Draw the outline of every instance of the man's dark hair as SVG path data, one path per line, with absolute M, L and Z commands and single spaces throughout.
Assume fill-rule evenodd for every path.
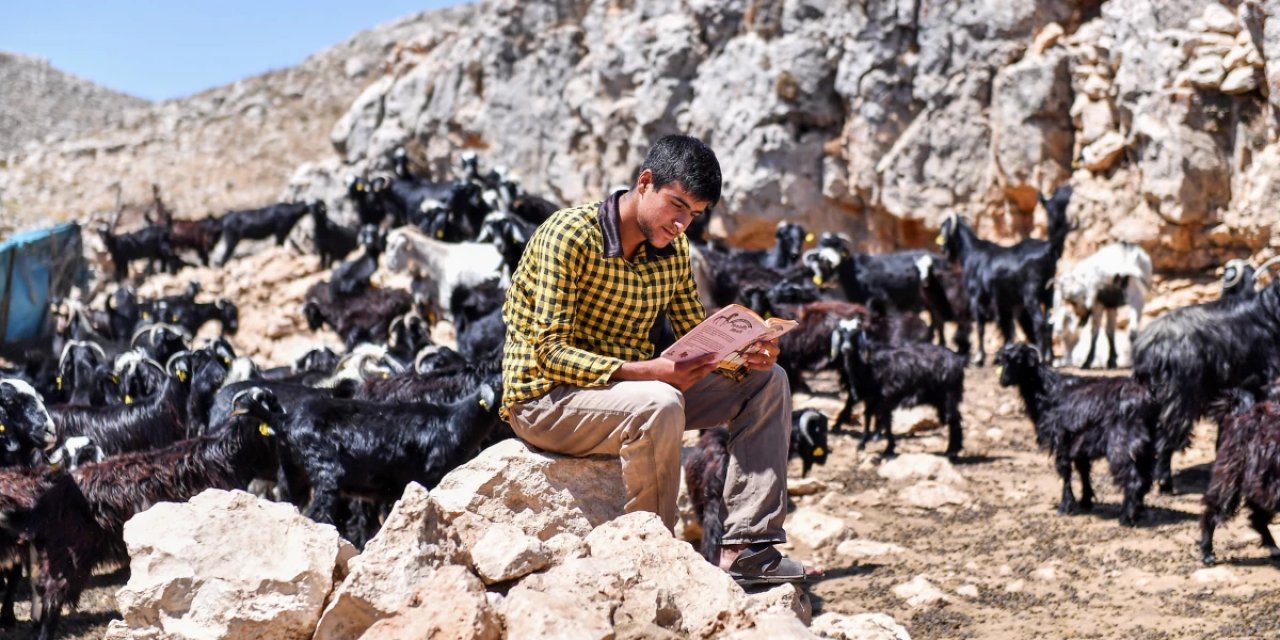
M 721 173 L 718 161 L 714 153 L 706 144 L 695 138 L 682 135 L 668 135 L 657 140 L 650 149 L 640 171 L 650 170 L 653 184 L 656 190 L 675 181 L 691 195 L 708 203 L 708 209 L 717 204 L 721 195 Z

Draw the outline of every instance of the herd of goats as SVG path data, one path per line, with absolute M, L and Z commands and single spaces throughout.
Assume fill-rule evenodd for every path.
M 75 603 L 95 568 L 127 564 L 123 522 L 158 501 L 183 501 L 208 488 L 249 488 L 273 499 L 291 501 L 317 522 L 333 524 L 358 546 L 365 542 L 410 481 L 432 488 L 449 471 L 511 432 L 498 416 L 505 328 L 500 311 L 508 281 L 532 232 L 558 208 L 499 169 L 482 172 L 474 155 L 463 157 L 459 175 L 438 182 L 414 173 L 398 151 L 387 175 L 350 178 L 347 193 L 360 224 L 349 227 L 330 219 L 324 202 L 284 203 L 195 220 L 176 220 L 162 205 L 144 228 L 128 233 L 97 229 L 114 267 L 116 286 L 100 309 L 78 299 L 58 302 L 57 360 L 37 358 L 0 371 L 0 563 L 5 588 L 0 628 L 15 625 L 14 600 L 25 568 L 41 639 L 53 637 L 64 604 Z M 1001 386 L 1015 387 L 1062 480 L 1061 513 L 1091 509 L 1090 461 L 1105 457 L 1123 498 L 1120 522 L 1136 525 L 1151 485 L 1173 492 L 1172 454 L 1189 446 L 1193 421 L 1208 416 L 1219 424 L 1217 458 L 1203 504 L 1201 558 L 1213 563 L 1212 532 L 1245 502 L 1272 559 L 1280 555 L 1267 526 L 1280 504 L 1280 328 L 1280 284 L 1257 289 L 1254 276 L 1266 269 L 1236 260 L 1226 266 L 1220 300 L 1168 311 L 1140 330 L 1143 303 L 1151 283 L 1151 260 L 1140 247 L 1110 244 L 1061 275 L 1056 272 L 1068 235 L 1069 186 L 1040 201 L 1048 215 L 1048 237 L 1003 246 L 979 238 L 966 221 L 953 215 L 941 224 L 937 249 L 863 255 L 843 233 L 811 235 L 795 223 L 779 223 L 774 248 L 756 251 L 731 248 L 707 236 L 705 220 L 688 231 L 694 277 L 707 310 L 738 301 L 761 314 L 795 318 L 801 326 L 783 337 L 780 364 L 796 391 L 807 390 L 806 373 L 837 370 L 846 402 L 829 430 L 839 431 L 862 401 L 865 422 L 858 448 L 883 437 L 885 458 L 895 455 L 892 411 L 912 405 L 933 406 L 948 430 L 947 456 L 959 456 L 963 446 L 961 405 L 966 367 L 984 365 L 984 326 L 994 320 L 1005 342 L 995 356 Z M 346 353 L 313 349 L 290 366 L 264 368 L 232 348 L 240 313 L 231 300 L 204 301 L 195 283 L 181 294 L 143 299 L 130 284 L 130 263 L 145 263 L 137 277 L 160 270 L 176 272 L 193 252 L 205 266 L 220 243 L 222 266 L 234 258 L 241 239 L 286 241 L 298 221 L 309 216 L 314 254 L 331 275 L 308 290 L 301 312 L 312 331 L 327 327 L 341 336 Z M 727 435 L 709 429 L 686 465 L 690 492 L 705 526 L 703 552 L 712 557 L 721 509 L 702 506 L 720 503 Z M 794 414 L 791 448 L 806 472 L 827 459 L 828 418 L 809 408 Z M 1117 367 L 1116 317 L 1123 312 L 1131 346 L 1132 376 L 1078 376 L 1057 371 L 1055 365 L 1093 366 L 1099 334 L 1108 336 L 1107 368 Z M 380 266 L 413 275 L 409 291 L 375 285 L 371 277 Z M 431 328 L 440 319 L 453 323 L 457 347 L 433 344 Z M 674 338 L 661 317 L 651 331 L 656 353 Z M 193 338 L 207 322 L 219 322 L 222 336 L 197 343 Z M 1082 362 L 1072 359 L 1086 323 L 1091 342 Z M 1072 470 L 1081 478 L 1082 495 L 1072 493 Z M 1061 359 L 1052 358 L 1054 338 L 1065 348 Z

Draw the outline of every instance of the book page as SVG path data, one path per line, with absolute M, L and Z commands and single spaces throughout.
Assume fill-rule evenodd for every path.
M 678 362 L 683 362 L 710 353 L 721 359 L 753 342 L 768 330 L 768 326 L 758 315 L 741 305 L 732 304 L 723 308 L 705 320 L 687 333 L 674 344 L 662 353 L 662 357 Z
M 743 347 L 723 357 L 718 364 L 718 368 L 733 371 L 746 366 L 746 355 L 758 351 L 761 343 L 774 341 L 794 328 L 799 324 L 795 321 L 775 317 L 766 321 L 766 326 L 760 335 Z

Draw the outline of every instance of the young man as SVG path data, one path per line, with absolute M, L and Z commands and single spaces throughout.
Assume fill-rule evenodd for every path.
M 804 580 L 805 568 L 782 556 L 772 545 L 785 541 L 786 473 L 792 401 L 785 373 L 776 365 L 778 346 L 775 341 L 748 358 L 748 372 L 738 379 L 713 372 L 717 364 L 711 356 L 679 364 L 655 356 L 648 332 L 664 309 L 678 338 L 705 318 L 691 273 L 685 228 L 719 201 L 722 175 L 715 155 L 704 143 L 686 136 L 666 136 L 653 144 L 632 190 L 616 192 L 602 202 L 560 210 L 535 231 L 515 272 L 502 313 L 508 329 L 503 366 L 503 414 L 519 437 L 542 450 L 577 456 L 603 453 L 620 455 L 629 511 L 655 511 L 670 529 L 676 525 L 682 431 L 729 423 L 731 456 L 725 486 L 727 513 L 720 565 L 745 584 Z

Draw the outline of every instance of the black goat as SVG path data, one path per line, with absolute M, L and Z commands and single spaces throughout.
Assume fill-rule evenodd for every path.
M 315 284 L 308 290 L 302 310 L 310 328 L 315 331 L 327 324 L 342 338 L 348 351 L 361 342 L 381 342 L 387 338 L 391 321 L 413 310 L 413 297 L 409 292 L 396 289 L 368 289 L 354 297 L 343 299 L 333 299 L 328 281 Z
M 379 501 L 398 500 L 408 482 L 416 482 L 433 489 L 444 474 L 468 460 L 497 423 L 499 391 L 493 383 L 486 383 L 463 398 L 451 404 L 406 403 L 388 404 L 351 400 L 314 398 L 303 401 L 301 408 L 291 416 L 284 431 L 287 453 L 285 463 L 290 495 L 304 496 L 308 485 L 313 492 L 308 515 L 319 522 L 340 525 L 340 495 Z
M 41 394 L 26 381 L 16 378 L 0 378 L 0 466 L 27 466 L 38 460 L 38 455 L 54 447 L 57 441 L 56 427 L 43 401 Z
M 1255 404 L 1253 395 L 1234 389 L 1215 402 L 1209 411 L 1219 422 L 1220 442 L 1208 489 L 1203 496 L 1204 508 L 1201 523 L 1200 553 L 1204 564 L 1211 565 L 1216 562 L 1213 546 L 1214 530 L 1234 516 L 1243 500 L 1250 510 L 1250 526 L 1260 534 L 1262 544 L 1273 562 L 1280 561 L 1280 549 L 1268 528 L 1280 506 L 1280 405 L 1274 399 Z
M 1048 327 L 1046 313 L 1052 302 L 1052 280 L 1070 228 L 1066 214 L 1066 207 L 1071 195 L 1071 187 L 1065 184 L 1056 190 L 1051 201 L 1041 198 L 1048 215 L 1048 240 L 1025 239 L 1012 247 L 1004 247 L 979 238 L 962 218 L 952 215 L 943 222 L 937 241 L 951 262 L 961 264 L 969 301 L 969 307 L 977 327 L 977 351 L 973 361 L 980 366 L 985 362 L 984 343 L 986 323 L 994 316 L 1006 345 L 1014 341 L 1014 321 L 1018 322 L 1029 340 L 1045 354 L 1052 354 L 1051 334 Z
M 895 346 L 878 346 L 868 341 L 860 319 L 841 321 L 831 335 L 831 357 L 840 363 L 848 389 L 847 401 L 835 423 L 836 428 L 851 418 L 852 406 L 860 399 L 865 402 L 865 425 L 858 448 L 862 451 L 876 428 L 885 435 L 888 444 L 882 456 L 889 459 L 897 454 L 892 425 L 892 412 L 898 408 L 926 404 L 935 407 L 939 421 L 948 426 L 948 444 L 945 454 L 952 459 L 957 458 L 962 448 L 963 432 L 959 406 L 963 396 L 965 357 L 943 347 L 924 343 L 911 343 Z
M 352 260 L 341 263 L 334 271 L 330 281 L 331 292 L 335 298 L 351 298 L 359 295 L 370 289 L 370 280 L 378 265 L 378 260 L 385 246 L 385 237 L 380 234 L 376 226 L 366 225 L 359 230 L 359 243 L 363 248 L 363 253 Z
M 138 260 L 147 260 L 152 271 L 158 265 L 172 273 L 177 272 L 177 264 L 170 238 L 169 228 L 160 224 L 154 224 L 133 232 L 115 235 L 105 226 L 98 228 L 98 232 L 114 266 L 116 282 L 123 282 L 128 276 L 128 266 L 130 262 Z
M 314 226 L 314 240 L 320 260 L 320 269 L 326 269 L 332 266 L 335 261 L 343 259 L 358 247 L 358 230 L 345 227 L 334 222 L 327 216 L 327 206 L 321 201 L 315 204 L 310 210 Z
M 387 187 L 388 181 L 385 177 L 378 177 L 371 181 L 366 180 L 358 176 L 352 176 L 348 182 L 347 196 L 355 203 L 355 207 L 361 226 L 371 224 L 377 226 L 386 218 L 386 211 L 380 194 Z
M 827 442 L 828 420 L 826 416 L 814 408 L 792 411 L 792 426 L 789 453 L 789 457 L 800 457 L 802 464 L 802 477 L 806 476 L 814 464 L 825 465 L 829 450 Z
M 1170 310 L 1143 328 L 1134 347 L 1133 376 L 1150 391 L 1161 409 L 1156 436 L 1156 462 L 1154 476 L 1162 493 L 1170 493 L 1174 490 L 1171 466 L 1172 454 L 1190 445 L 1193 421 L 1204 415 L 1207 401 L 1230 389 L 1240 389 L 1260 395 L 1263 388 L 1280 375 L 1280 281 L 1274 281 L 1253 298 L 1228 305 L 1208 304 Z
M 86 406 L 56 405 L 48 408 L 56 428 L 59 439 L 85 435 L 108 455 L 166 446 L 184 437 L 187 393 L 184 385 L 176 379 L 163 374 L 163 382 L 155 393 L 124 405 Z M 145 361 L 138 364 L 138 368 L 160 368 L 155 362 Z
M 824 232 L 818 243 L 818 248 L 805 254 L 802 260 L 812 275 L 813 282 L 819 285 L 835 280 L 840 286 L 845 298 L 851 302 L 865 305 L 875 314 L 913 313 L 924 310 L 930 314 L 930 341 L 936 336 L 937 345 L 945 344 L 944 325 L 948 320 L 957 323 L 955 342 L 959 351 L 966 354 L 969 350 L 967 305 L 956 305 L 951 291 L 959 289 L 960 275 L 952 273 L 940 257 L 930 252 L 919 250 L 900 251 L 882 255 L 866 255 L 851 252 L 846 237 Z
M 1094 494 L 1090 479 L 1091 460 L 1107 457 L 1112 480 L 1124 495 L 1120 518 L 1121 525 L 1133 526 L 1142 513 L 1144 499 L 1151 486 L 1154 457 L 1154 431 L 1158 410 L 1148 390 L 1129 377 L 1083 377 L 1059 373 L 1043 363 L 1038 352 L 1028 344 L 1016 343 L 1001 348 L 996 357 L 1002 387 L 1017 386 L 1035 430 L 1038 445 L 1053 455 L 1056 469 L 1063 482 L 1058 511 L 1065 514 L 1092 510 Z M 1082 493 L 1078 503 L 1072 491 L 1071 478 L 1073 465 L 1081 479 Z
M 279 203 L 261 208 L 228 212 L 221 218 L 223 231 L 224 253 L 220 263 L 225 266 L 232 256 L 239 241 L 243 239 L 264 239 L 274 236 L 277 246 L 282 246 L 291 231 L 298 221 L 311 210 L 324 205 L 318 201 L 313 203 Z
M 30 539 L 40 565 L 38 577 L 43 595 L 40 620 L 40 639 L 52 638 L 60 619 L 63 604 L 75 604 L 94 569 L 102 564 L 127 564 L 129 559 L 123 538 L 124 523 L 141 510 L 161 501 L 185 501 L 210 488 L 229 490 L 246 488 L 256 470 L 276 464 L 274 425 L 284 418 L 279 406 L 268 391 L 257 389 L 241 393 L 233 402 L 232 423 L 219 430 L 222 436 L 183 440 L 163 449 L 120 456 L 95 464 L 85 464 L 71 473 L 54 476 L 49 487 L 30 510 L 0 510 L 0 520 L 8 521 Z
M 94 394 L 98 389 L 98 381 L 94 372 L 108 360 L 103 349 L 94 342 L 71 340 L 66 342 L 60 356 L 56 373 L 55 386 L 61 401 L 68 404 L 87 405 L 96 401 L 102 403 L 103 399 L 100 393 Z
M 810 388 L 801 375 L 803 371 L 816 371 L 828 368 L 835 362 L 834 355 L 830 348 L 832 333 L 842 321 L 866 316 L 866 309 L 856 304 L 839 301 L 823 300 L 796 306 L 777 306 L 770 311 L 775 315 L 796 320 L 800 325 L 779 339 L 780 352 L 777 362 L 788 375 L 790 387 L 793 391 L 806 391 Z

